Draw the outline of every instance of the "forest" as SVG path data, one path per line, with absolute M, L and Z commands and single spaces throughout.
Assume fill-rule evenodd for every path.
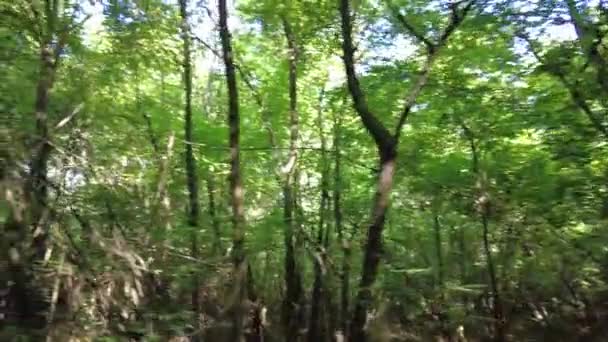
M 0 341 L 329 342 L 435 341 L 439 342 L 608 341 L 608 27 L 608 0 L 0 0 Z

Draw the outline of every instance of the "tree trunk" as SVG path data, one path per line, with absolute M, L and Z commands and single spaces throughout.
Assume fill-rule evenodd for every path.
M 440 289 L 443 287 L 444 278 L 443 269 L 444 268 L 443 261 L 442 245 L 441 226 L 439 221 L 439 217 L 437 213 L 433 214 L 434 221 L 434 225 L 435 245 L 437 261 L 437 275 L 438 285 Z
M 295 222 L 294 217 L 295 212 L 294 181 L 294 171 L 296 167 L 298 154 L 297 148 L 299 129 L 299 114 L 297 108 L 297 67 L 298 59 L 297 48 L 294 33 L 288 20 L 283 16 L 282 21 L 288 49 L 289 83 L 289 115 L 290 135 L 289 154 L 287 162 L 282 168 L 284 179 L 283 187 L 285 232 L 284 236 L 285 244 L 285 277 L 286 293 L 284 304 L 283 320 L 286 340 L 291 342 L 300 329 L 299 311 L 301 310 L 303 289 L 301 283 L 301 277 L 296 259 L 294 241 Z
M 358 291 L 356 297 L 354 310 L 350 328 L 350 339 L 354 342 L 362 342 L 366 340 L 366 336 L 364 328 L 367 318 L 368 309 L 372 301 L 371 286 L 374 282 L 377 275 L 382 245 L 382 233 L 389 204 L 389 199 L 393 181 L 397 153 L 395 140 L 389 132 L 368 108 L 355 73 L 354 64 L 354 48 L 352 42 L 352 27 L 348 0 L 341 0 L 340 13 L 341 11 L 344 59 L 348 86 L 354 106 L 364 125 L 374 140 L 378 149 L 379 159 L 379 170 L 370 221 L 364 253 L 362 273 Z
M 198 179 L 196 163 L 193 150 L 193 139 L 192 132 L 193 128 L 192 119 L 192 76 L 191 53 L 190 49 L 191 45 L 190 28 L 189 28 L 187 8 L 188 4 L 187 0 L 180 0 L 179 3 L 181 19 L 181 27 L 183 46 L 183 59 L 182 63 L 185 98 L 184 118 L 185 122 L 185 156 L 187 183 L 187 188 L 189 196 L 188 224 L 190 229 L 191 239 L 191 257 L 198 260 L 199 255 L 198 238 L 197 238 L 199 222 L 200 210 L 198 191 Z M 194 270 L 192 281 L 191 303 L 195 321 L 199 321 L 200 308 L 199 291 L 199 281 L 197 272 Z
M 31 329 L 41 329 L 45 327 L 46 320 L 45 316 L 49 306 L 49 302 L 39 290 L 40 284 L 33 284 L 29 270 L 35 263 L 44 262 L 47 252 L 49 236 L 48 207 L 48 165 L 52 149 L 50 142 L 48 116 L 49 100 L 60 58 L 60 54 L 65 44 L 68 31 L 59 37 L 56 44 L 51 44 L 56 35 L 56 23 L 59 14 L 56 6 L 49 4 L 46 9 L 46 19 L 47 31 L 40 43 L 39 62 L 39 76 L 37 85 L 34 110 L 35 114 L 36 131 L 32 150 L 32 158 L 30 162 L 30 173 L 25 185 L 25 193 L 30 203 L 30 221 L 32 225 L 33 237 L 32 244 L 33 254 L 29 255 L 18 247 L 11 249 L 19 255 L 18 261 L 9 255 L 10 268 L 15 277 L 15 285 L 11 293 L 15 293 L 16 297 L 9 296 L 9 305 L 15 305 L 16 312 L 22 325 Z M 27 236 L 25 220 L 15 225 L 16 229 L 23 230 L 17 234 L 23 239 Z M 14 289 L 22 285 L 24 289 Z
M 368 229 L 367 238 L 364 254 L 362 275 L 359 285 L 359 289 L 356 297 L 353 318 L 351 324 L 351 338 L 353 342 L 365 341 L 366 339 L 364 328 L 367 318 L 368 309 L 373 300 L 372 296 L 371 287 L 376 279 L 382 248 L 382 232 L 389 203 L 389 198 L 394 175 L 396 151 L 384 151 L 380 163 L 380 173 L 377 182 L 377 188 L 373 203 L 371 223 Z
M 228 16 L 226 0 L 219 0 L 218 5 L 221 43 L 223 60 L 225 65 L 226 78 L 228 91 L 228 114 L 230 161 L 230 174 L 229 178 L 231 205 L 232 209 L 233 243 L 234 285 L 236 292 L 233 314 L 233 341 L 244 341 L 244 301 L 246 297 L 246 288 L 247 280 L 246 263 L 244 247 L 244 206 L 243 191 L 240 169 L 240 124 L 238 92 L 233 53 L 231 43 L 231 37 L 227 22 Z
M 494 323 L 495 335 L 495 340 L 498 342 L 502 342 L 506 340 L 504 328 L 503 306 L 498 288 L 498 283 L 490 245 L 489 236 L 488 210 L 487 205 L 482 214 L 483 236 L 484 249 L 486 256 L 489 278 L 490 276 L 490 283 L 492 291 Z
M 30 169 L 30 178 L 27 187 L 27 193 L 31 194 L 32 216 L 32 221 L 35 227 L 33 243 L 34 251 L 34 260 L 43 260 L 46 253 L 48 236 L 47 225 L 44 219 L 45 213 L 47 209 L 48 186 L 47 182 L 48 163 L 52 149 L 49 143 L 48 120 L 49 95 L 53 86 L 56 63 L 53 59 L 53 50 L 49 43 L 42 45 L 40 53 L 40 73 L 36 93 L 35 107 L 36 123 L 36 136 L 34 148 L 34 156 L 31 162 Z
M 340 305 L 338 324 L 343 334 L 348 333 L 349 302 L 350 294 L 350 249 L 349 242 L 344 233 L 342 220 L 341 197 L 342 192 L 341 173 L 341 115 L 334 115 L 334 139 L 333 143 L 334 157 L 334 175 L 333 204 L 334 222 L 336 231 L 343 255 L 340 276 Z
M 322 167 L 321 184 L 321 196 L 319 210 L 319 225 L 317 235 L 317 255 L 314 260 L 314 281 L 311 299 L 311 307 L 308 331 L 308 342 L 322 341 L 326 339 L 325 322 L 331 318 L 325 315 L 326 312 L 323 307 L 326 302 L 326 297 L 323 275 L 323 268 L 326 267 L 326 255 L 329 242 L 329 228 L 326 223 L 326 218 L 329 205 L 329 164 L 327 158 L 327 144 L 325 135 L 323 131 L 322 109 L 323 93 L 322 89 L 319 99 L 318 124 L 320 132 L 321 148 L 321 163 Z
M 475 202 L 480 216 L 483 230 L 483 242 L 491 291 L 492 291 L 494 324 L 494 337 L 496 341 L 501 342 L 506 341 L 506 335 L 504 317 L 503 305 L 498 286 L 498 282 L 494 264 L 489 235 L 489 227 L 490 209 L 491 203 L 490 196 L 486 189 L 486 184 L 485 175 L 483 175 L 479 165 L 479 159 L 477 146 L 473 132 L 467 126 L 464 122 L 461 122 L 461 126 L 470 145 L 472 158 L 472 171 L 476 178 L 477 197 Z
M 209 206 L 208 209 L 214 235 L 213 248 L 214 252 L 218 255 L 222 253 L 221 233 L 220 222 L 217 215 L 216 198 L 215 191 L 216 193 L 216 187 L 214 177 L 209 170 L 206 176 L 206 183 Z
M 376 191 L 373 202 L 364 255 L 362 275 L 355 303 L 355 307 L 350 329 L 350 337 L 353 342 L 365 341 L 366 337 L 364 329 L 368 309 L 372 301 L 371 286 L 374 282 L 377 274 L 382 245 L 382 233 L 386 217 L 396 164 L 397 146 L 401 131 L 417 99 L 428 80 L 432 65 L 438 52 L 446 43 L 449 37 L 462 22 L 472 7 L 475 1 L 463 2 L 450 7 L 451 15 L 447 24 L 436 43 L 427 44 L 427 57 L 420 75 L 409 89 L 404 105 L 399 117 L 397 127 L 393 135 L 369 108 L 355 71 L 354 53 L 355 49 L 352 40 L 352 23 L 349 0 L 340 0 L 340 8 L 343 58 L 347 79 L 348 89 L 351 95 L 354 108 L 366 129 L 373 139 L 378 149 L 379 165 Z

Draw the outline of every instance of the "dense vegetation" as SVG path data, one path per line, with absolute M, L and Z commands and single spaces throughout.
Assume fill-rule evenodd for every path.
M 314 0 L 168 1 L 0 0 L 0 191 L 0 341 L 510 341 L 602 341 L 608 334 L 608 76 L 608 2 L 604 0 L 436 0 Z

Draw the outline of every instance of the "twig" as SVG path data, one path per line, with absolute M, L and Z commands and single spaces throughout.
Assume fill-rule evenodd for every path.
M 57 130 L 63 127 L 64 126 L 74 118 L 81 110 L 84 106 L 84 103 L 82 103 L 75 107 L 75 108 L 70 114 L 63 119 L 56 125 L 54 129 Z

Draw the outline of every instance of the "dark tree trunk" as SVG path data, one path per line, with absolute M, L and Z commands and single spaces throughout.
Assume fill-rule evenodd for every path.
M 19 254 L 19 262 L 9 256 L 10 269 L 15 278 L 15 285 L 13 289 L 16 297 L 9 296 L 9 305 L 14 305 L 16 313 L 20 318 L 21 325 L 33 329 L 43 329 L 47 323 L 46 316 L 49 305 L 45 295 L 40 292 L 41 284 L 33 284 L 32 273 L 32 266 L 37 263 L 44 262 L 47 251 L 49 237 L 48 179 L 48 165 L 52 149 L 50 142 L 48 115 L 50 92 L 53 87 L 56 71 L 59 64 L 60 54 L 65 44 L 68 32 L 63 33 L 57 40 L 56 44 L 51 43 L 56 37 L 56 23 L 59 14 L 56 8 L 49 3 L 46 9 L 46 18 L 47 32 L 40 40 L 39 69 L 39 76 L 37 85 L 34 110 L 35 114 L 36 131 L 32 151 L 32 158 L 30 162 L 30 173 L 25 185 L 25 194 L 29 200 L 30 220 L 33 229 L 32 254 L 27 253 L 16 246 L 12 249 Z M 19 235 L 21 239 L 25 239 L 27 234 L 27 225 L 23 219 L 12 229 L 20 229 Z M 15 289 L 16 286 L 23 286 L 23 289 Z
M 28 182 L 27 191 L 31 196 L 32 214 L 31 218 L 35 228 L 33 240 L 34 253 L 34 260 L 43 260 L 46 253 L 48 236 L 47 222 L 44 218 L 47 208 L 48 186 L 47 182 L 48 163 L 52 149 L 49 143 L 48 120 L 49 92 L 52 88 L 55 71 L 56 61 L 53 61 L 51 45 L 47 44 L 41 48 L 40 57 L 40 73 L 36 93 L 35 107 L 36 123 L 36 136 L 34 148 L 34 156 L 31 162 L 30 168 L 30 178 Z
M 343 222 L 341 204 L 342 184 L 341 179 L 341 115 L 335 115 L 334 120 L 334 139 L 333 143 L 334 157 L 334 171 L 333 208 L 335 229 L 338 236 L 338 242 L 343 252 L 340 276 L 340 301 L 338 317 L 338 325 L 343 334 L 347 334 L 348 330 L 349 305 L 350 291 L 350 249 L 349 242 L 344 233 L 343 226 Z
M 364 328 L 367 318 L 368 309 L 372 301 L 372 296 L 371 287 L 376 279 L 382 248 L 382 231 L 384 227 L 385 219 L 388 208 L 390 192 L 392 185 L 395 166 L 396 151 L 384 152 L 380 164 L 380 172 L 372 212 L 371 223 L 368 229 L 367 237 L 367 241 L 364 253 L 362 276 L 359 285 L 359 289 L 357 293 L 351 326 L 351 336 L 352 341 L 365 341 L 366 339 Z
M 294 239 L 295 225 L 294 215 L 295 211 L 294 183 L 295 179 L 294 175 L 297 159 L 297 145 L 299 130 L 299 114 L 297 108 L 297 67 L 298 59 L 297 48 L 294 33 L 288 20 L 283 16 L 283 26 L 287 42 L 288 52 L 289 80 L 289 113 L 290 135 L 289 155 L 287 162 L 282 169 L 284 176 L 283 192 L 284 200 L 284 213 L 285 231 L 284 235 L 285 245 L 285 275 L 286 295 L 284 301 L 283 321 L 286 341 L 291 341 L 299 331 L 301 322 L 298 318 L 301 308 L 303 291 L 301 283 L 301 277 L 296 259 L 295 243 Z
M 506 340 L 505 321 L 504 316 L 503 305 L 498 286 L 498 282 L 491 248 L 491 244 L 489 236 L 489 227 L 490 209 L 491 203 L 490 196 L 486 189 L 486 181 L 479 165 L 479 155 L 475 137 L 473 133 L 463 121 L 461 126 L 468 141 L 470 146 L 472 158 L 472 171 L 476 178 L 477 195 L 476 202 L 482 225 L 483 233 L 483 242 L 491 291 L 492 291 L 494 324 L 494 337 L 497 342 L 502 342 Z
M 228 95 L 228 114 L 230 161 L 230 174 L 229 178 L 231 205 L 232 209 L 233 241 L 234 285 L 237 295 L 233 313 L 233 341 L 244 341 L 244 301 L 246 297 L 246 288 L 247 280 L 246 263 L 244 247 L 244 206 L 243 191 L 240 168 L 240 124 L 238 92 L 231 38 L 227 22 L 228 16 L 226 0 L 219 0 L 218 6 L 219 12 L 220 37 L 222 46 L 222 54 L 225 67 Z
M 185 156 L 187 183 L 187 187 L 189 198 L 188 218 L 187 219 L 190 231 L 191 247 L 191 256 L 196 260 L 199 256 L 199 249 L 197 236 L 199 223 L 200 209 L 198 190 L 198 179 L 196 162 L 193 150 L 193 138 L 192 133 L 193 129 L 192 116 L 192 76 L 191 53 L 191 40 L 187 9 L 188 4 L 186 0 L 180 0 L 179 3 L 181 19 L 181 27 L 183 46 L 183 59 L 182 63 L 185 98 L 184 116 L 185 124 Z M 192 280 L 193 286 L 191 297 L 191 303 L 195 321 L 199 321 L 200 308 L 199 291 L 199 281 L 197 271 L 194 271 Z
M 213 249 L 216 254 L 221 254 L 222 250 L 221 233 L 220 222 L 217 215 L 216 196 L 216 187 L 214 177 L 209 171 L 206 177 L 207 193 L 208 197 L 209 207 L 208 209 L 214 235 Z
M 366 129 L 373 139 L 378 149 L 379 165 L 376 188 L 366 242 L 361 279 L 355 302 L 355 306 L 350 328 L 350 339 L 354 342 L 366 341 L 364 326 L 367 319 L 367 312 L 372 300 L 371 287 L 376 278 L 382 247 L 382 233 L 386 217 L 396 164 L 398 142 L 402 128 L 414 105 L 417 98 L 426 84 L 430 75 L 431 67 L 440 48 L 444 46 L 450 36 L 464 19 L 472 7 L 475 1 L 463 2 L 451 6 L 451 14 L 448 23 L 436 43 L 432 43 L 427 39 L 422 39 L 427 44 L 427 57 L 420 76 L 416 80 L 410 89 L 405 99 L 405 103 L 399 117 L 397 126 L 394 135 L 389 131 L 369 108 L 355 72 L 354 49 L 352 38 L 352 21 L 349 0 L 340 0 L 340 8 L 343 58 L 347 79 L 348 89 L 351 95 L 354 108 Z M 403 25 L 411 31 L 411 25 Z M 419 33 L 413 35 L 420 37 Z
M 489 238 L 488 207 L 486 206 L 483 210 L 482 214 L 483 236 L 484 250 L 485 252 L 492 293 L 493 303 L 494 329 L 495 339 L 498 342 L 506 341 L 505 330 L 505 324 L 503 314 L 503 306 L 498 286 L 498 282 L 494 265 Z
M 317 251 L 318 255 L 314 258 L 314 281 L 311 299 L 311 307 L 308 331 L 308 342 L 324 341 L 326 337 L 325 323 L 331 318 L 326 315 L 327 311 L 322 306 L 326 303 L 326 297 L 324 281 L 323 267 L 326 267 L 326 255 L 329 244 L 329 227 L 326 223 L 326 218 L 330 204 L 329 189 L 329 163 L 327 159 L 327 144 L 325 135 L 323 131 L 323 112 L 322 108 L 323 94 L 322 90 L 319 99 L 318 124 L 320 132 L 321 148 L 321 165 L 322 169 L 321 182 L 321 195 L 319 211 L 319 225 L 317 235 Z
M 460 280 L 462 284 L 466 284 L 468 282 L 467 275 L 467 254 L 466 237 L 465 230 L 464 226 L 460 226 L 456 232 L 457 236 L 458 256 L 457 255 L 460 276 Z M 467 308 L 468 300 L 468 296 L 465 292 L 462 296 L 462 299 L 465 309 Z
M 440 288 L 443 287 L 444 277 L 444 271 L 442 245 L 441 227 L 438 214 L 434 214 L 434 225 L 435 241 L 435 245 L 437 261 L 437 274 L 438 284 Z
M 352 27 L 348 0 L 341 0 L 340 13 L 341 11 L 344 60 L 347 77 L 348 88 L 352 98 L 353 104 L 364 125 L 376 143 L 380 159 L 376 192 L 374 197 L 372 210 L 364 254 L 362 273 L 358 291 L 356 296 L 354 310 L 350 328 L 350 339 L 355 342 L 366 341 L 364 328 L 367 318 L 367 312 L 372 300 L 371 286 L 374 282 L 377 274 L 382 246 L 382 233 L 389 204 L 389 198 L 392 185 L 397 153 L 396 146 L 396 140 L 368 108 L 355 73 L 354 64 L 354 49 L 352 41 Z

